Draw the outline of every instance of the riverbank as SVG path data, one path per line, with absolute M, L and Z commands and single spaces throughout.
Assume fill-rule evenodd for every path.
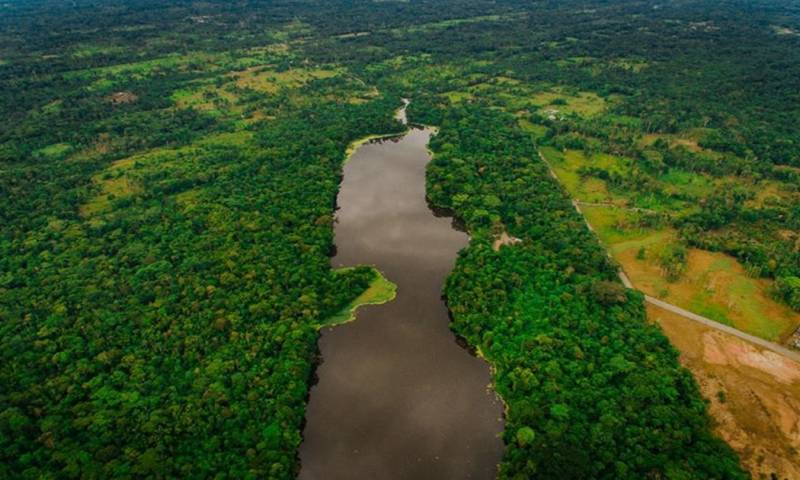
M 387 139 L 400 137 L 406 133 L 405 131 L 397 133 L 375 134 L 366 136 L 353 141 L 348 146 L 346 150 L 346 155 L 345 164 L 350 161 L 354 152 L 360 147 L 375 140 Z
M 379 140 L 393 138 L 398 138 L 404 135 L 408 132 L 408 128 L 407 128 L 401 132 L 395 133 L 373 134 L 355 140 L 349 144 L 345 152 L 346 158 L 344 164 L 348 163 L 352 157 L 353 153 L 360 147 L 375 140 Z M 403 99 L 403 106 L 399 108 L 395 111 L 394 118 L 407 127 L 411 126 L 406 120 L 405 110 L 410 102 L 406 99 Z M 435 129 L 433 133 L 435 134 Z
M 496 389 L 508 406 L 505 429 L 506 451 L 500 470 L 500 478 L 641 478 L 654 473 L 691 478 L 747 478 L 732 451 L 711 435 L 699 395 L 686 371 L 678 368 L 674 355 L 662 333 L 645 322 L 643 302 L 635 295 L 618 296 L 622 286 L 611 283 L 614 272 L 603 251 L 548 171 L 536 158 L 536 151 L 513 117 L 496 110 L 471 105 L 441 112 L 441 130 L 430 146 L 436 154 L 428 169 L 429 199 L 435 204 L 454 209 L 466 222 L 474 241 L 462 252 L 444 290 L 453 315 L 452 328 L 491 361 Z M 524 241 L 494 250 L 491 245 L 500 225 L 506 226 L 508 234 Z M 641 385 L 654 386 L 642 391 Z

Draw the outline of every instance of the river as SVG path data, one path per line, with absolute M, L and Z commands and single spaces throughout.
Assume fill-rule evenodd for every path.
M 449 325 L 448 311 L 441 297 L 442 285 L 453 267 L 457 252 L 468 244 L 468 235 L 455 227 L 451 218 L 434 213 L 425 201 L 425 169 L 430 157 L 426 147 L 433 130 L 413 128 L 398 138 L 367 143 L 356 149 L 346 164 L 339 194 L 335 230 L 336 254 L 331 261 L 334 267 L 373 264 L 398 286 L 397 297 L 387 304 L 361 307 L 354 322 L 322 330 L 319 345 L 322 360 L 317 370 L 318 383 L 311 388 L 300 455 L 300 480 L 375 479 L 494 479 L 502 453 L 502 405 L 490 388 L 490 367 L 457 344 Z M 398 117 L 405 121 L 405 111 L 401 110 Z

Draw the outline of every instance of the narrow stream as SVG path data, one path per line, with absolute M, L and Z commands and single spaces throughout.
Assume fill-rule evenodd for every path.
M 425 166 L 431 160 L 426 148 L 432 130 L 413 128 L 399 138 L 368 143 L 358 148 L 344 167 L 344 176 L 339 195 L 335 238 L 338 254 L 332 259 L 333 267 L 374 264 L 387 278 L 398 285 L 397 297 L 387 304 L 361 307 L 354 322 L 323 330 L 319 344 L 323 360 L 317 369 L 318 383 L 311 389 L 303 441 L 300 450 L 300 480 L 370 479 L 493 479 L 502 454 L 502 405 L 489 388 L 490 374 L 488 365 L 459 346 L 448 325 L 448 313 L 440 293 L 459 250 L 467 245 L 469 236 L 453 227 L 452 218 L 435 215 L 425 201 Z M 397 115 L 405 122 L 404 109 Z

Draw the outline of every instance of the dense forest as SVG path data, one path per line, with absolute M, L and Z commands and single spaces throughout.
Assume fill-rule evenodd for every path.
M 754 275 L 775 279 L 775 296 L 800 309 L 800 213 L 797 185 L 800 163 L 800 6 L 788 0 L 647 2 L 475 0 L 365 1 L 89 1 L 27 0 L 4 4 L 0 17 L 0 233 L 0 478 L 293 478 L 319 327 L 367 288 L 373 272 L 361 268 L 335 273 L 330 269 L 335 201 L 348 143 L 366 135 L 402 131 L 392 114 L 404 98 L 411 98 L 410 121 L 439 126 L 427 187 L 431 203 L 451 209 L 464 221 L 472 236 L 444 290 L 455 329 L 494 366 L 494 385 L 508 407 L 501 478 L 747 478 L 730 448 L 713 436 L 702 396 L 658 327 L 647 323 L 640 294 L 622 289 L 614 266 L 539 158 L 538 150 L 618 159 L 579 168 L 580 179 L 599 179 L 644 212 L 636 222 L 667 225 L 680 233 L 681 245 L 728 252 L 741 260 Z M 523 241 L 493 251 L 492 239 L 504 231 Z M 674 183 L 690 176 L 702 189 Z
M 641 478 L 661 472 L 668 478 L 745 478 L 728 446 L 711 436 L 704 406 L 690 374 L 677 365 L 677 354 L 657 327 L 646 323 L 641 296 L 627 292 L 616 279 L 616 270 L 544 166 L 512 116 L 475 108 L 452 109 L 443 115 L 442 130 L 432 145 L 437 156 L 429 172 L 429 193 L 433 202 L 461 213 L 474 237 L 469 248 L 462 253 L 445 291 L 454 318 L 454 328 L 496 366 L 496 389 L 509 404 L 505 438 L 508 447 L 500 478 Z M 511 248 L 492 249 L 493 234 L 506 229 L 524 242 Z

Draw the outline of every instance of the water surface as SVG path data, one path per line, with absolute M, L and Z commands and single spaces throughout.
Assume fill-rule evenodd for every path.
M 373 264 L 398 286 L 397 298 L 387 304 L 361 307 L 354 322 L 323 330 L 319 344 L 322 360 L 317 370 L 318 382 L 311 390 L 303 441 L 300 450 L 302 480 L 374 479 L 493 479 L 502 454 L 502 405 L 488 388 L 490 377 L 488 365 L 459 346 L 448 326 L 448 312 L 441 298 L 441 289 L 459 250 L 469 242 L 466 234 L 453 228 L 451 217 L 435 216 L 425 201 L 425 167 L 430 158 L 426 148 L 431 129 L 412 129 L 399 139 L 368 143 L 358 148 L 345 166 L 335 227 L 337 252 L 332 261 L 334 267 Z

